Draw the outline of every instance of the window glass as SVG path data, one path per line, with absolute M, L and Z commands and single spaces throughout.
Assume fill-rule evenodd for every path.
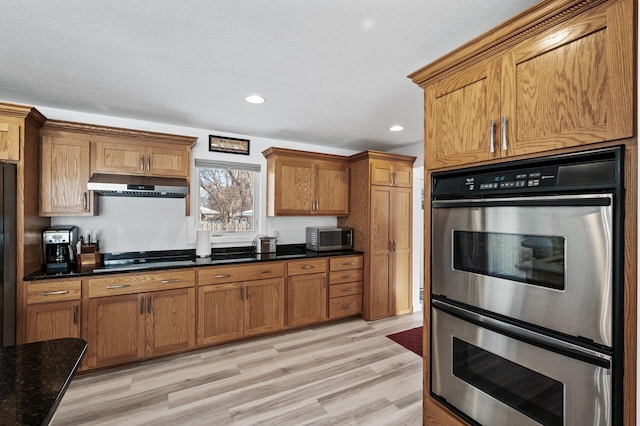
M 247 170 L 240 166 L 223 167 L 218 164 L 211 166 L 196 163 L 199 182 L 198 189 L 198 216 L 196 226 L 197 230 L 210 230 L 214 233 L 249 232 L 254 232 L 256 227 L 254 216 L 256 199 L 255 194 L 256 182 L 259 174 L 253 170 Z

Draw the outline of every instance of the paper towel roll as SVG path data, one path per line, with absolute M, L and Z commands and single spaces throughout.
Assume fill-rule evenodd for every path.
M 196 257 L 211 257 L 211 239 L 209 230 L 197 230 L 196 249 Z

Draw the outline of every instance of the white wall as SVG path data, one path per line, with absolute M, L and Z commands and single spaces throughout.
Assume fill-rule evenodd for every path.
M 422 202 L 424 183 L 424 145 L 422 141 L 408 146 L 391 151 L 389 151 L 398 154 L 409 155 L 417 157 L 414 163 L 413 183 L 413 216 L 412 221 L 413 227 L 412 250 L 412 265 L 413 269 L 412 273 L 413 289 L 413 311 L 419 311 L 423 309 L 422 303 L 419 296 L 420 288 L 424 288 L 424 246 L 423 242 L 424 234 L 424 211 L 422 208 Z
M 309 144 L 220 132 L 213 130 L 193 128 L 71 111 L 37 106 L 38 110 L 51 119 L 79 122 L 198 137 L 198 141 L 192 150 L 192 184 L 197 181 L 193 164 L 194 158 L 200 158 L 262 165 L 262 178 L 259 195 L 259 210 L 258 227 L 260 233 L 270 235 L 279 230 L 279 244 L 305 243 L 305 226 L 336 226 L 337 217 L 266 217 L 266 161 L 261 152 L 272 146 L 350 156 L 354 151 Z M 52 218 L 52 225 L 68 224 L 77 225 L 82 233 L 97 231 L 100 237 L 102 252 L 165 250 L 195 248 L 195 238 L 194 217 L 185 217 L 185 201 L 181 199 L 154 199 L 122 197 L 99 197 L 99 215 L 94 217 L 62 217 Z M 210 134 L 250 139 L 250 156 L 208 152 L 208 138 Z M 248 246 L 252 240 L 233 239 L 222 242 L 213 237 L 212 246 Z M 191 208 L 192 215 L 199 210 L 193 204 Z

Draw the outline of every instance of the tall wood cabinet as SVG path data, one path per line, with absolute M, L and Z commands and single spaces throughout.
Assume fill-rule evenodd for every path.
M 367 151 L 350 157 L 351 213 L 347 218 L 338 218 L 339 225 L 354 228 L 354 248 L 364 252 L 363 286 L 363 319 L 368 320 L 375 320 L 400 314 L 412 312 L 412 245 L 412 170 L 415 157 L 391 154 L 373 151 Z
M 262 153 L 267 160 L 267 216 L 276 216 L 292 215 L 301 216 L 326 215 L 337 216 L 349 214 L 349 165 L 346 157 L 334 155 L 309 152 L 278 148 L 269 148 Z
M 16 211 L 16 231 L 15 240 L 12 244 L 15 253 L 16 295 L 18 302 L 16 308 L 16 339 L 17 343 L 24 343 L 26 336 L 26 312 L 27 300 L 26 287 L 22 278 L 26 275 L 41 268 L 43 258 L 41 240 L 41 232 L 50 225 L 50 219 L 39 217 L 39 204 L 40 182 L 39 178 L 40 130 L 45 120 L 44 116 L 35 108 L 28 106 L 0 103 L 0 161 L 16 164 L 16 202 L 14 207 Z
M 574 151 L 616 145 L 625 145 L 625 226 L 624 251 L 630 259 L 637 259 L 637 192 L 638 177 L 636 120 L 637 108 L 637 0 L 556 0 L 540 2 L 513 18 L 408 76 L 424 90 L 425 144 L 425 184 L 433 171 L 535 156 L 539 154 L 569 153 Z M 637 264 L 625 261 L 624 282 L 624 304 L 625 328 L 623 396 L 624 424 L 636 424 L 636 382 Z M 424 391 L 423 417 L 426 424 L 467 424 L 430 397 L 428 385 Z M 430 251 L 439 249 L 430 245 L 429 210 L 425 210 L 425 278 L 430 276 Z M 430 354 L 428 304 L 425 310 L 424 354 Z M 425 383 L 430 383 L 430 357 L 424 356 Z M 428 279 L 425 283 L 425 295 L 431 293 Z M 429 200 L 429 188 L 425 187 L 425 198 Z

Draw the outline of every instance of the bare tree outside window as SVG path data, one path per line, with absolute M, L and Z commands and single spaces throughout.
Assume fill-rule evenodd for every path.
M 198 229 L 227 232 L 242 231 L 254 231 L 254 193 L 254 172 L 245 170 L 199 167 L 199 225 Z

